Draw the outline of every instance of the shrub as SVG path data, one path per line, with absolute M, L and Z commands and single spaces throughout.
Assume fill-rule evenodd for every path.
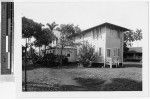
M 85 67 L 90 67 L 92 63 L 96 60 L 96 55 L 94 47 L 87 42 L 84 42 L 81 46 L 79 50 L 79 55 L 78 53 L 79 59 L 78 57 L 79 63 L 80 63 Z
M 62 56 L 62 61 L 63 65 L 68 63 L 68 58 L 66 56 L 62 55 L 63 56 L 59 55 L 55 55 L 52 53 L 48 54 L 45 54 L 41 61 L 44 66 L 52 67 L 60 65 L 60 60 Z
M 42 59 L 42 63 L 44 66 L 48 66 L 53 67 L 55 64 L 56 56 L 52 53 L 48 54 L 45 54 Z

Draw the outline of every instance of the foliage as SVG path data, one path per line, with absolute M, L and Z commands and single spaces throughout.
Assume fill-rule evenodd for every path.
M 85 67 L 87 67 L 91 65 L 91 63 L 93 63 L 96 59 L 97 55 L 96 55 L 94 47 L 87 42 L 83 43 L 84 44 L 80 47 L 79 52 L 79 62 Z
M 45 45 L 46 46 L 50 44 L 51 42 L 52 44 L 52 41 L 56 38 L 54 34 L 48 29 L 50 28 L 46 28 L 42 29 L 42 31 L 35 35 L 36 40 L 35 43 L 36 46 L 40 46 Z
M 80 33 L 81 31 L 81 29 L 77 26 L 72 25 L 74 24 L 61 24 L 60 27 L 57 27 L 57 30 L 60 31 L 61 35 L 59 39 L 59 44 L 58 42 L 57 47 L 60 47 L 61 49 L 61 55 L 62 57 L 62 52 L 64 48 L 68 46 L 70 47 L 74 47 L 79 44 L 73 42 L 73 40 L 68 38 L 69 36 L 76 33 Z M 62 58 L 60 58 L 60 65 L 62 65 Z
M 56 27 L 57 26 L 59 25 L 54 22 L 50 23 L 52 24 L 48 23 L 47 24 L 47 25 L 49 28 L 52 33 L 53 31 Z
M 143 39 L 142 38 L 142 30 L 140 29 L 136 29 L 136 31 L 129 31 L 124 34 L 124 52 L 126 52 L 130 49 L 126 46 L 132 46 L 132 42 L 135 41 Z
M 59 61 L 60 63 L 60 58 L 62 57 L 62 60 L 63 64 L 67 64 L 69 62 L 65 59 L 67 59 L 67 57 L 63 55 L 61 56 L 61 55 L 55 55 L 52 53 L 48 53 L 50 54 L 45 54 L 44 57 L 41 58 L 40 63 L 39 61 L 37 62 L 41 64 L 42 62 L 42 65 L 50 67 L 54 67 L 59 65 L 60 64 Z
M 78 33 L 81 33 L 81 30 L 78 25 L 76 26 L 73 24 L 61 24 L 60 27 L 57 28 L 57 30 L 61 32 L 63 36 L 69 37 L 68 36 Z
M 136 29 L 136 31 L 129 31 L 124 34 L 124 41 L 127 42 L 131 42 L 139 40 L 143 39 L 142 38 L 142 30 L 140 29 Z
M 25 38 L 29 38 L 33 36 L 34 36 L 34 34 L 39 32 L 42 30 L 42 26 L 44 26 L 40 23 L 35 22 L 31 19 L 25 18 L 27 17 L 22 17 L 22 37 Z

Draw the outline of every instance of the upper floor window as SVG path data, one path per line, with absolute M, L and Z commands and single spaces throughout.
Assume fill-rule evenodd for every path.
M 103 55 L 102 54 L 102 48 L 99 48 L 99 56 Z
M 93 34 L 93 39 L 97 38 L 96 37 L 96 30 L 94 29 L 92 30 Z
M 96 37 L 98 40 L 99 34 L 99 28 L 96 28 Z

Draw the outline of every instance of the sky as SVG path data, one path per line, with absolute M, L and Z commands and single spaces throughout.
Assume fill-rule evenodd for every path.
M 102 1 L 100 2 L 96 1 L 94 2 L 90 1 L 88 2 L 30 2 L 26 3 L 20 2 L 22 3 L 17 3 L 17 7 L 19 7 L 21 15 L 22 16 L 33 19 L 35 21 L 43 24 L 50 23 L 54 22 L 54 21 L 58 24 L 65 24 L 72 23 L 79 26 L 82 30 L 84 30 L 97 25 L 107 22 L 121 26 L 132 30 L 136 30 L 136 28 L 141 29 L 143 33 L 148 33 L 148 3 L 146 2 L 137 1 L 127 2 L 122 2 L 116 1 L 118 2 L 112 2 L 108 1 L 106 2 Z M 134 46 L 142 46 L 142 42 L 141 41 L 135 43 Z

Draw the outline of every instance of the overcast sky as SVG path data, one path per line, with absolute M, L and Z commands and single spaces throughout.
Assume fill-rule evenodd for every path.
M 137 28 L 138 28 L 142 29 L 143 33 L 149 32 L 148 31 L 148 3 L 146 2 L 137 2 L 139 1 L 133 2 L 128 2 L 130 1 L 126 2 L 57 2 L 35 3 L 17 3 L 17 7 L 19 7 L 22 16 L 33 19 L 34 21 L 39 22 L 44 24 L 48 23 L 52 23 L 54 21 L 58 24 L 63 24 L 72 23 L 79 26 L 82 30 L 107 22 L 118 25 L 134 30 Z

